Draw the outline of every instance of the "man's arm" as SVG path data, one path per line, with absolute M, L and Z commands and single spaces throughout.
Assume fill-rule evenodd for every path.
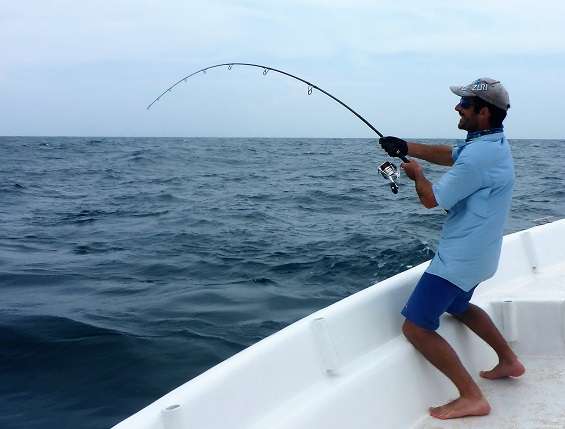
M 401 164 L 401 166 L 404 170 L 409 178 L 415 182 L 415 187 L 421 202 L 426 208 L 435 208 L 438 204 L 433 192 L 432 183 L 424 176 L 422 167 L 414 160 L 409 161 L 411 162 Z
M 381 146 L 390 156 L 399 157 L 403 157 L 407 155 L 428 161 L 439 165 L 452 166 L 454 163 L 452 156 L 452 147 L 448 145 L 429 145 L 411 142 L 407 142 L 399 138 L 391 136 L 379 138 L 379 142 Z
M 415 177 L 415 184 L 416 190 L 420 199 L 421 203 L 428 209 L 436 207 L 438 204 L 434 195 L 432 187 L 432 183 L 425 177 L 423 173 L 421 173 Z
M 446 166 L 452 166 L 454 162 L 452 155 L 452 147 L 448 145 L 429 145 L 412 142 L 407 142 L 408 152 L 409 156 L 421 159 L 436 164 Z

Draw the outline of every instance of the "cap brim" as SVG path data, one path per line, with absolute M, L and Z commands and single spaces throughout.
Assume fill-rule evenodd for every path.
M 455 94 L 461 97 L 468 96 L 472 96 L 476 95 L 465 86 L 450 86 L 449 89 Z

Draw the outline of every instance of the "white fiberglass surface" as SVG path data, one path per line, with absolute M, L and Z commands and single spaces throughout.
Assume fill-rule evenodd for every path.
M 426 264 L 398 274 L 300 321 L 253 346 L 175 390 L 117 426 L 121 429 L 174 429 L 188 427 L 212 429 L 227 427 L 244 429 L 269 427 L 280 429 L 341 428 L 345 427 L 398 429 L 419 428 L 522 428 L 550 429 L 565 428 L 565 347 L 565 248 L 562 244 L 565 231 L 565 220 L 506 237 L 500 266 L 496 276 L 482 285 L 473 300 L 489 313 L 526 365 L 527 373 L 518 380 L 479 381 L 494 410 L 490 416 L 445 422 L 426 417 L 427 407 L 447 402 L 456 392 L 452 385 L 416 352 L 401 334 L 401 308 Z M 452 318 L 445 317 L 440 330 L 457 351 L 466 367 L 474 374 L 495 364 L 497 356 L 480 339 Z M 180 404 L 173 412 L 162 411 L 172 404 Z
M 565 356 L 532 356 L 520 356 L 527 369 L 526 375 L 516 379 L 488 380 L 480 379 L 479 385 L 490 403 L 492 408 L 490 415 L 481 417 L 469 417 L 462 419 L 442 421 L 429 416 L 412 429 L 561 429 L 565 428 L 565 388 Z

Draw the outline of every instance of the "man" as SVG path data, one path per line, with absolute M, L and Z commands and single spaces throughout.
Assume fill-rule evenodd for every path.
M 514 175 L 511 152 L 504 135 L 502 123 L 510 106 L 508 93 L 500 82 L 489 78 L 481 78 L 465 86 L 450 87 L 451 91 L 462 98 L 455 107 L 460 116 L 458 128 L 468 132 L 465 142 L 452 148 L 446 145 L 429 145 L 407 142 L 395 137 L 382 137 L 379 142 L 389 155 L 401 157 L 407 155 L 452 168 L 433 185 L 424 175 L 422 166 L 414 160 L 400 165 L 414 183 L 421 202 L 426 208 L 440 207 L 448 211 L 435 257 L 418 283 L 402 312 L 406 319 L 403 325 L 403 333 L 419 352 L 450 379 L 459 391 L 459 398 L 442 406 L 430 408 L 430 414 L 436 418 L 447 419 L 473 415 L 487 415 L 491 408 L 478 386 L 463 366 L 454 350 L 436 331 L 442 314 L 447 311 L 472 330 L 493 348 L 500 361 L 491 371 L 481 371 L 480 376 L 490 379 L 521 376 L 526 370 L 485 311 L 469 302 L 477 285 L 481 282 L 493 276 L 497 268 L 501 248 L 504 224 L 510 207 Z

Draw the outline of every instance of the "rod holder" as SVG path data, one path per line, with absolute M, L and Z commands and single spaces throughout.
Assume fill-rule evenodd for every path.
M 564 299 L 561 303 L 561 312 L 560 310 L 561 316 L 561 329 L 562 341 L 565 342 L 565 301 Z
M 518 337 L 517 317 L 516 310 L 516 304 L 511 300 L 504 300 L 501 307 L 502 313 L 502 319 L 503 331 L 505 339 L 509 342 L 515 342 Z
M 182 406 L 178 404 L 173 404 L 166 407 L 161 410 L 161 417 L 164 429 L 186 429 L 187 425 L 183 418 Z
M 535 247 L 531 231 L 524 231 L 521 236 L 525 252 L 528 260 L 530 264 L 530 267 L 533 273 L 539 273 L 540 269 L 540 259 Z
M 313 320 L 312 323 L 312 330 L 315 342 L 322 364 L 324 372 L 329 375 L 336 375 L 339 368 L 339 361 L 336 349 L 330 336 L 325 318 L 321 317 Z

